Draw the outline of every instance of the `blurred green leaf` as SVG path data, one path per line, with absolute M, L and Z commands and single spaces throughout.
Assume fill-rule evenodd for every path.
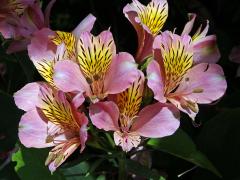
M 51 180 L 61 180 L 64 178 L 57 172 L 59 171 L 54 172 L 52 176 L 48 168 L 44 164 L 46 158 L 48 154 L 49 149 L 38 149 L 26 148 L 22 146 L 21 146 L 17 152 L 13 154 L 12 159 L 12 161 L 16 161 L 17 165 L 16 163 L 15 169 L 20 178 L 24 180 L 32 180 L 34 176 L 34 180 L 46 180 L 44 179 Z
M 126 167 L 127 171 L 136 175 L 142 177 L 159 180 L 160 179 L 160 175 L 157 172 L 153 171 L 147 167 L 140 164 L 136 161 L 128 159 L 126 161 Z
M 229 109 L 221 112 L 204 124 L 201 132 L 198 138 L 198 145 L 204 153 L 208 155 L 211 160 L 218 168 L 225 179 L 235 179 L 239 176 L 240 162 L 240 158 L 239 154 L 240 150 L 240 140 L 239 142 L 240 133 L 239 129 L 240 125 L 240 108 L 233 109 Z M 201 176 L 201 178 L 198 178 L 199 174 L 195 174 L 197 175 L 194 179 L 200 180 L 201 179 L 206 179 L 206 177 Z
M 82 162 L 74 166 L 68 168 L 60 169 L 61 172 L 64 176 L 66 180 L 81 180 L 85 179 L 88 180 L 92 180 L 96 179 L 94 177 L 87 174 L 90 168 L 90 165 L 86 162 Z
M 200 152 L 196 147 L 196 146 L 192 140 L 183 130 L 179 129 L 174 135 L 159 139 L 151 139 L 146 143 L 153 148 L 173 155 L 178 157 L 195 164 L 200 167 L 207 169 L 214 173 L 218 176 L 221 177 L 221 175 L 218 171 L 203 153 Z

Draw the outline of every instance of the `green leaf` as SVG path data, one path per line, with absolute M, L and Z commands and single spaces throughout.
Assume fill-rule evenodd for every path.
M 12 157 L 12 161 L 14 161 L 17 163 L 15 167 L 15 170 L 21 179 L 26 180 L 32 180 L 34 176 L 34 180 L 41 180 L 45 179 L 50 180 L 61 180 L 63 179 L 61 175 L 57 171 L 53 173 L 53 175 L 52 176 L 48 168 L 44 164 L 46 158 L 48 154 L 49 149 L 38 149 L 26 148 L 21 146 L 19 150 L 15 153 L 14 153 Z
M 66 180 L 86 180 L 84 179 L 88 180 L 92 180 L 95 179 L 91 176 L 87 176 L 87 174 L 89 170 L 90 167 L 88 163 L 86 162 L 82 162 L 78 164 L 69 168 L 60 169 L 60 170 L 64 176 Z
M 240 158 L 239 154 L 240 150 L 240 140 L 239 142 L 240 133 L 239 129 L 240 125 L 240 108 L 236 108 L 234 109 L 229 109 L 221 112 L 204 124 L 200 134 L 197 140 L 199 148 L 201 148 L 204 153 L 207 154 L 211 161 L 215 163 L 217 167 L 220 171 L 225 179 L 237 179 L 239 176 L 240 162 Z M 205 179 L 205 177 L 200 178 L 196 177 L 193 179 Z
M 221 175 L 218 171 L 203 153 L 200 152 L 196 147 L 196 146 L 192 140 L 183 130 L 179 129 L 174 135 L 159 139 L 151 139 L 146 143 L 153 148 L 170 154 L 183 159 L 197 165 L 198 166 L 203 168 L 209 170 L 214 173 L 218 176 L 221 177 Z
M 142 177 L 159 180 L 160 179 L 160 175 L 157 172 L 153 171 L 147 167 L 140 164 L 136 161 L 135 161 L 128 159 L 126 161 L 126 167 L 127 171 L 136 175 Z

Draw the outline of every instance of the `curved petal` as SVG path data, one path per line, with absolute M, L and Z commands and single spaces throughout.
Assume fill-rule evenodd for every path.
M 168 136 L 173 134 L 178 128 L 180 124 L 180 114 L 178 110 L 173 105 L 157 103 L 152 105 L 147 106 L 141 110 L 135 122 L 132 126 L 131 131 L 137 133 L 142 136 L 146 137 L 157 138 Z
M 50 27 L 50 16 L 51 10 L 56 1 L 57 0 L 51 0 L 48 4 L 44 12 L 44 19 L 45 25 L 46 27 Z
M 114 138 L 115 144 L 121 146 L 123 150 L 123 151 L 127 152 L 131 150 L 132 148 L 136 147 L 140 144 L 141 140 L 140 136 L 138 134 L 134 133 L 121 133 L 120 131 L 116 131 L 115 133 L 114 131 Z
M 193 42 L 193 59 L 195 64 L 198 63 L 215 63 L 219 60 L 221 56 L 219 50 L 217 46 L 216 37 L 215 35 L 211 35 L 202 38 L 198 40 Z
M 56 46 L 51 42 L 50 37 L 55 35 L 55 34 L 52 30 L 47 28 L 44 28 L 40 30 L 35 32 L 31 40 L 31 42 L 28 46 L 28 53 L 30 58 L 34 63 L 40 61 L 44 59 L 53 59 L 54 55 L 55 57 Z
M 186 24 L 182 32 L 181 37 L 182 35 L 186 35 L 190 34 L 190 33 L 192 29 L 196 18 L 196 14 L 194 13 L 190 13 L 188 14 L 189 20 Z
M 195 103 L 205 104 L 210 103 L 218 99 L 223 96 L 226 90 L 227 86 L 226 79 L 225 81 L 224 73 L 220 65 L 214 64 L 213 64 L 202 63 L 197 65 L 190 69 L 184 77 L 175 93 L 173 93 L 177 95 L 178 93 L 181 97 L 181 95 Z
M 36 32 L 33 37 L 29 46 L 28 44 L 28 53 L 30 58 L 33 62 L 39 73 L 43 78 L 53 86 L 54 86 L 53 79 L 52 80 L 53 71 L 53 67 L 56 61 L 61 60 L 62 60 L 65 49 L 64 43 L 56 47 L 50 39 L 50 37 L 54 35 L 54 32 L 49 29 L 45 28 L 41 30 Z
M 80 136 L 81 150 L 80 149 L 81 153 L 85 148 L 85 144 L 87 140 L 88 136 L 87 129 L 88 122 L 88 118 L 85 116 L 86 115 L 82 113 L 79 117 L 80 120 L 81 118 L 81 123 L 80 134 L 79 132 Z
M 76 138 L 75 138 L 70 139 L 70 140 L 60 144 L 55 147 L 50 151 L 48 156 L 45 162 L 45 165 L 48 165 L 49 169 L 51 172 L 52 173 L 63 163 L 64 163 L 67 158 L 79 147 L 80 143 L 78 139 Z
M 54 83 L 59 89 L 65 92 L 71 92 L 75 91 L 83 93 L 84 92 L 89 92 L 89 86 L 85 78 L 81 72 L 78 65 L 77 64 L 73 62 L 68 60 L 63 60 L 65 61 L 61 61 L 57 62 L 54 68 L 54 73 L 53 77 Z
M 197 114 L 199 111 L 199 109 L 198 104 L 186 98 L 182 97 L 171 97 L 173 98 L 168 98 L 169 101 L 174 105 L 181 111 L 187 114 L 188 114 L 189 117 L 193 120 L 195 120 L 195 118 Z
M 33 110 L 26 112 L 21 118 L 19 125 L 18 135 L 21 142 L 24 146 L 29 147 L 42 148 L 49 147 L 54 145 L 55 144 L 51 142 L 49 143 L 47 142 L 48 134 L 48 126 L 47 122 L 42 119 L 39 115 L 36 109 L 33 109 Z
M 132 2 L 131 4 L 127 4 L 123 9 L 123 12 L 125 16 L 130 22 L 134 27 L 135 31 L 136 30 L 138 38 L 138 48 L 136 58 L 137 61 L 139 61 L 143 60 L 145 55 L 141 55 L 142 50 L 144 47 L 145 42 L 144 42 L 146 34 L 149 34 L 146 32 L 145 31 L 140 23 L 136 21 L 137 15 L 138 17 L 137 10 L 137 6 L 136 8 Z
M 73 31 L 72 33 L 78 38 L 80 38 L 80 34 L 83 32 L 90 32 L 92 29 L 96 20 L 96 17 L 91 14 L 90 14 L 86 17 L 85 17 Z
M 14 98 L 15 103 L 19 109 L 21 109 L 25 111 L 28 111 L 33 109 L 39 104 L 39 100 L 40 84 L 36 83 L 30 83 L 26 85 L 23 88 L 16 92 L 15 92 L 13 96 Z
M 104 102 L 100 102 L 93 104 L 90 105 L 89 111 L 89 115 L 92 122 L 96 127 L 100 129 L 104 129 L 106 131 L 116 131 L 119 129 L 118 122 L 119 114 L 119 110 L 117 106 L 114 102 L 108 101 Z
M 79 93 L 73 97 L 72 102 L 75 108 L 77 109 L 82 105 L 85 100 L 85 98 L 83 94 L 81 93 Z
M 126 89 L 136 80 L 138 76 L 138 72 L 137 65 L 134 60 L 134 59 L 130 54 L 125 52 L 122 52 L 120 53 L 114 57 L 110 66 L 109 70 L 106 75 L 104 82 L 104 86 L 105 90 L 104 91 L 108 94 L 116 94 L 125 90 Z
M 154 98 L 160 102 L 164 103 L 166 102 L 166 98 L 164 96 L 164 86 L 160 70 L 160 67 L 158 63 L 154 60 L 151 61 L 147 68 L 147 79 L 148 79 L 147 83 L 148 87 L 152 90 L 154 94 Z

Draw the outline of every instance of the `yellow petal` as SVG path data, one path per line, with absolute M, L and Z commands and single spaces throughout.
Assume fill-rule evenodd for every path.
M 140 3 L 135 1 L 135 5 L 138 9 L 138 16 L 140 19 L 141 23 L 147 26 L 150 31 L 154 36 L 158 34 L 161 30 L 168 16 L 168 6 L 167 1 L 163 0 L 153 0 L 146 6 L 140 5 Z
M 73 130 L 73 131 L 77 131 L 79 130 L 79 126 L 74 117 L 73 112 L 73 111 L 64 94 L 65 93 L 59 92 L 56 91 L 58 90 L 53 90 L 49 88 L 41 88 L 41 96 L 42 102 L 41 109 L 43 113 L 49 121 L 55 124 L 60 126 L 64 129 Z
M 119 108 L 120 114 L 120 121 L 123 127 L 124 126 L 128 126 L 130 122 L 127 121 L 131 121 L 138 113 L 141 105 L 143 93 L 144 83 L 144 77 L 142 74 L 128 89 L 121 93 L 117 95 L 117 100 L 116 102 Z
M 67 59 L 75 60 L 73 59 L 76 58 L 76 40 L 75 36 L 71 33 L 68 32 L 56 31 L 56 36 L 51 40 L 57 45 L 59 45 L 63 43 L 65 44 L 67 52 L 64 57 Z

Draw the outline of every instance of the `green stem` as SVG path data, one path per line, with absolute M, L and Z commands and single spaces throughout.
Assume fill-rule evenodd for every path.
M 126 156 L 125 152 L 121 152 L 123 153 L 118 157 L 119 167 L 118 176 L 118 180 L 126 180 L 127 178 L 126 163 Z

